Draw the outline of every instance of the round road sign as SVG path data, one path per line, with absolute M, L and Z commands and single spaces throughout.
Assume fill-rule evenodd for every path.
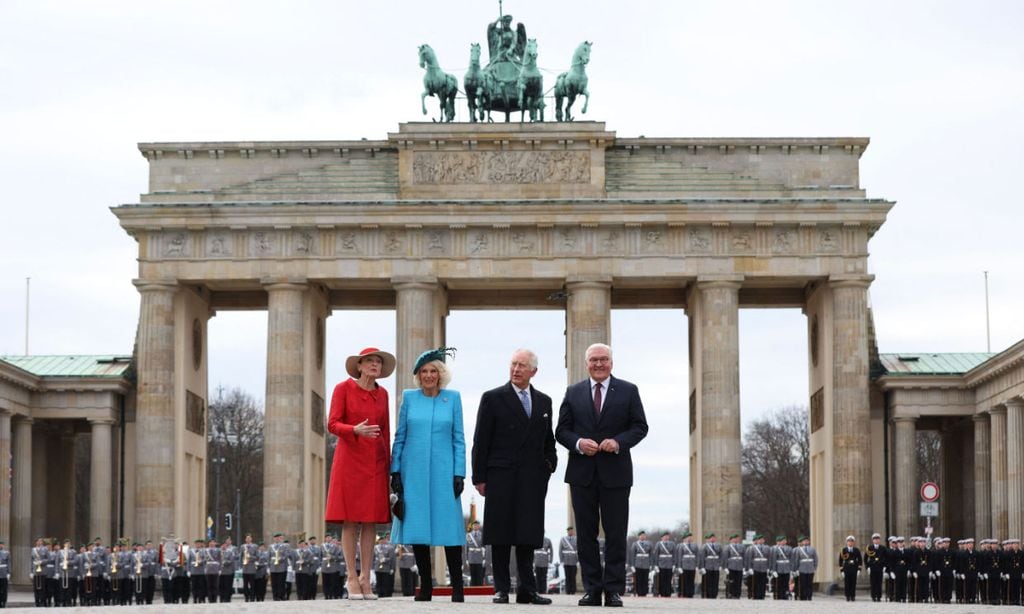
M 939 499 L 939 486 L 933 482 L 927 482 L 921 485 L 920 493 L 922 500 L 926 502 L 933 502 Z

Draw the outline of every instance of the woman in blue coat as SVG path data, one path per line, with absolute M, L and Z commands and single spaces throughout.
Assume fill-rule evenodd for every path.
M 451 378 L 444 360 L 451 347 L 424 352 L 417 358 L 413 371 L 418 388 L 403 391 L 391 462 L 392 488 L 402 499 L 404 506 L 403 518 L 395 518 L 392 531 L 392 542 L 412 545 L 421 581 L 421 589 L 416 601 L 430 601 L 432 594 L 432 582 L 430 546 L 444 546 L 453 591 L 451 600 L 463 602 L 462 549 L 465 539 L 461 501 L 465 472 L 465 446 L 460 393 L 446 388 Z

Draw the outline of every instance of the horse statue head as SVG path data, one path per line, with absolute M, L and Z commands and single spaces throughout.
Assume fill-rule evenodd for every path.
M 470 66 L 479 66 L 481 54 L 481 48 L 479 43 L 472 43 L 470 47 Z
M 578 45 L 574 52 L 572 59 L 572 66 L 586 66 L 589 62 L 592 43 L 588 41 L 584 41 Z
M 422 68 L 437 66 L 438 62 L 435 52 L 429 44 L 423 44 L 418 47 L 419 61 L 419 66 Z
M 535 65 L 538 54 L 537 40 L 532 38 L 528 40 L 523 56 L 523 65 Z

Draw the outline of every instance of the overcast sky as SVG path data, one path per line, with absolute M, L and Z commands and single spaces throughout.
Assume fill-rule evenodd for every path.
M 861 184 L 870 196 L 898 202 L 870 245 L 874 315 L 881 351 L 985 351 L 986 342 L 983 270 L 990 272 L 992 350 L 999 351 L 1024 337 L 1020 178 L 1024 169 L 1024 4 L 1017 2 L 876 2 L 570 1 L 506 0 L 504 6 L 537 39 L 547 88 L 583 39 L 595 42 L 588 71 L 592 98 L 586 119 L 603 121 L 620 136 L 784 137 L 854 136 L 872 139 L 861 160 Z M 430 42 L 444 68 L 462 78 L 471 42 L 485 43 L 486 24 L 498 16 L 496 0 L 429 2 L 65 2 L 0 0 L 0 208 L 0 354 L 21 354 L 25 343 L 25 277 L 31 277 L 31 354 L 131 353 L 140 302 L 134 287 L 136 246 L 107 208 L 133 202 L 147 189 L 147 164 L 135 146 L 141 141 L 383 138 L 401 122 L 420 120 L 417 45 Z M 614 373 L 639 384 L 652 430 L 635 452 L 637 474 L 631 509 L 631 527 L 672 526 L 687 517 L 686 320 L 682 311 L 613 311 Z M 562 312 L 452 312 L 448 343 L 459 348 L 452 387 L 463 391 L 469 437 L 480 392 L 506 381 L 508 356 L 516 346 L 531 346 L 542 360 L 535 384 L 560 402 L 566 382 Z M 806 318 L 797 310 L 743 311 L 740 318 L 741 398 L 744 423 L 778 407 L 807 403 Z M 210 323 L 210 385 L 240 386 L 263 399 L 266 313 L 219 313 Z M 367 345 L 395 349 L 395 312 L 338 312 L 328 324 L 328 390 L 343 377 L 344 357 Z M 560 536 L 565 523 L 564 450 L 560 450 L 560 468 L 548 497 L 548 532 Z

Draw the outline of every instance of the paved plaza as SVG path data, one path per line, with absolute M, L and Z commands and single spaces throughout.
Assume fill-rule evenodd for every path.
M 301 613 L 350 611 L 380 614 L 413 614 L 421 612 L 504 612 L 521 614 L 528 611 L 553 613 L 558 612 L 588 612 L 575 604 L 580 596 L 548 595 L 554 600 L 551 606 L 497 605 L 491 603 L 491 597 L 467 596 L 465 604 L 453 604 L 445 596 L 428 603 L 414 602 L 411 597 L 398 597 L 369 602 L 341 600 L 337 601 L 302 601 L 246 603 L 239 598 L 228 604 L 208 604 L 166 605 L 159 603 L 143 607 L 142 611 L 150 613 L 193 611 L 200 608 L 218 611 L 235 610 L 247 612 Z M 666 599 L 626 597 L 623 612 L 685 612 L 694 614 L 735 612 L 739 611 L 777 614 L 821 612 L 826 607 L 831 612 L 886 612 L 903 611 L 916 613 L 933 612 L 968 613 L 999 610 L 996 606 L 965 605 L 872 603 L 869 598 L 848 603 L 840 596 L 826 596 L 816 594 L 812 602 L 781 601 L 711 600 L 670 598 Z M 31 592 L 14 591 L 10 596 L 8 607 L 31 607 L 33 603 Z M 138 606 L 71 608 L 61 610 L 67 612 L 78 610 L 94 612 L 102 610 L 110 610 L 139 612 Z

